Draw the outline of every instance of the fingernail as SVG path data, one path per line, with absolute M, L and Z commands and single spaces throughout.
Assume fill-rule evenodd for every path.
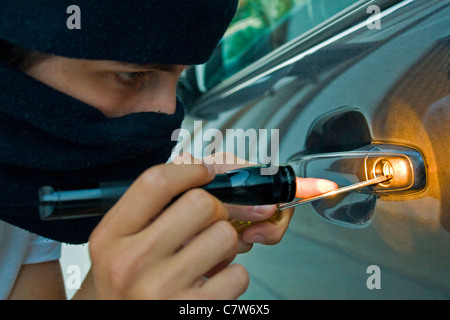
M 211 175 L 215 175 L 215 170 L 213 165 L 203 162 L 204 166 L 206 167 L 208 171 Z
M 263 236 L 259 235 L 260 234 L 256 234 L 251 237 L 250 236 L 249 242 L 252 243 L 257 243 L 264 244 L 264 240 Z
M 273 205 L 262 205 L 260 206 L 254 206 L 254 212 L 260 214 L 264 214 L 270 211 L 274 211 L 275 206 Z
M 318 190 L 322 193 L 328 192 L 334 190 L 338 188 L 337 184 L 331 181 L 327 180 L 319 180 L 317 184 Z

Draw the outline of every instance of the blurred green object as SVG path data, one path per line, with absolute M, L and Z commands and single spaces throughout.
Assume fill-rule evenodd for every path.
M 358 1 L 352 0 L 241 0 L 236 14 L 223 40 L 219 49 L 222 61 L 221 68 L 215 70 L 213 74 L 207 75 L 207 87 L 210 88 L 243 69 L 268 53 L 301 35 Z

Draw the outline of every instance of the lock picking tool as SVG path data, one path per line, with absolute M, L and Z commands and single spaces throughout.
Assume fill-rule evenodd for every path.
M 321 199 L 326 198 L 332 197 L 337 195 L 369 186 L 374 185 L 388 181 L 392 179 L 393 175 L 389 174 L 390 175 L 383 175 L 373 179 L 368 180 L 347 186 L 336 189 L 319 195 L 290 202 L 283 204 L 278 205 L 279 210 L 282 210 L 298 206 L 307 203 Z
M 376 178 L 357 183 L 336 189 L 319 195 L 294 201 L 289 202 L 282 204 L 277 204 L 277 209 L 274 215 L 270 218 L 263 222 L 271 222 L 280 221 L 282 218 L 282 210 L 295 207 L 318 200 L 326 198 L 330 198 L 334 196 L 366 187 L 379 184 L 385 182 L 390 181 L 393 177 L 392 173 L 391 174 L 383 175 Z M 253 221 L 241 221 L 234 220 L 230 221 L 233 226 L 238 232 L 242 232 L 248 227 L 258 222 Z
M 282 204 L 277 206 L 277 212 L 269 221 L 280 219 L 281 215 L 280 210 L 289 208 L 320 199 L 334 196 L 338 194 L 391 180 L 392 175 L 386 175 L 331 191 L 314 197 L 293 201 L 300 196 L 299 187 L 301 180 L 295 176 L 293 168 L 289 165 L 278 166 L 277 172 L 272 175 L 262 175 L 261 170 L 262 166 L 247 167 L 230 171 L 224 174 L 217 174 L 214 180 L 201 188 L 209 192 L 225 203 L 244 205 Z M 132 182 L 110 182 L 100 183 L 92 186 L 60 187 L 43 186 L 39 191 L 40 214 L 42 220 L 50 220 L 73 219 L 101 215 L 105 214 L 123 194 Z M 238 231 L 254 223 L 250 221 L 232 221 L 233 225 Z

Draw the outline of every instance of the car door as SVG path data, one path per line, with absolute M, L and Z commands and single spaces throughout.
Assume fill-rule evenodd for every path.
M 292 164 L 298 176 L 332 179 L 343 186 L 389 173 L 393 174 L 391 181 L 346 194 L 341 197 L 319 201 L 297 207 L 289 227 L 281 243 L 275 246 L 255 246 L 251 252 L 237 258 L 250 272 L 251 284 L 243 299 L 448 299 L 450 295 L 450 178 L 448 167 L 450 163 L 450 5 L 447 1 L 432 0 L 378 1 L 356 1 L 345 3 L 344 7 L 331 8 L 329 0 L 317 1 L 291 1 L 289 10 L 269 28 L 248 31 L 257 41 L 245 48 L 244 52 L 233 52 L 231 47 L 237 43 L 224 41 L 210 63 L 187 72 L 179 90 L 189 107 L 189 117 L 184 124 L 193 134 L 195 128 L 220 130 L 226 138 L 227 129 L 277 130 L 277 137 L 267 142 L 277 145 L 277 161 Z M 203 137 L 192 134 L 190 144 L 198 147 L 193 153 L 200 158 L 206 142 Z M 258 162 L 258 145 L 253 144 L 244 152 L 249 160 Z M 252 23 L 248 21 L 234 27 L 239 30 Z M 300 26 L 299 16 L 304 18 L 304 30 Z M 289 36 L 291 29 L 299 35 Z

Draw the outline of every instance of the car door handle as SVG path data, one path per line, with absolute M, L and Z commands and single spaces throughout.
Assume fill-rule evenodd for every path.
M 419 193 L 426 188 L 426 164 L 422 155 L 418 150 L 405 146 L 389 144 L 372 144 L 356 150 L 339 152 L 312 154 L 299 153 L 287 161 L 292 165 L 297 176 L 302 177 L 310 177 L 328 179 L 334 181 L 340 186 L 349 186 L 378 178 L 382 176 L 390 176 L 390 179 L 364 188 L 359 188 L 355 191 L 312 202 L 313 206 L 321 216 L 337 224 L 353 227 L 360 227 L 368 225 L 372 218 L 376 199 L 381 196 L 385 197 L 389 196 L 393 201 L 398 197 Z
M 307 203 L 326 198 L 335 196 L 344 193 L 352 191 L 366 187 L 375 185 L 387 182 L 392 179 L 392 174 L 386 174 L 388 175 L 383 175 L 373 179 L 358 183 L 343 187 L 318 195 L 311 197 L 282 204 L 279 205 L 277 209 L 282 210 L 298 206 Z
M 296 172 L 297 176 L 304 177 L 316 177 L 317 173 L 321 177 L 329 179 L 329 175 L 336 175 L 343 179 L 348 179 L 350 183 L 356 183 L 376 178 L 382 175 L 392 175 L 392 179 L 376 186 L 373 191 L 379 194 L 410 194 L 422 191 L 426 185 L 426 167 L 424 159 L 421 153 L 417 150 L 409 147 L 397 145 L 383 144 L 375 145 L 373 144 L 353 151 L 300 155 L 293 156 L 289 161 Z

